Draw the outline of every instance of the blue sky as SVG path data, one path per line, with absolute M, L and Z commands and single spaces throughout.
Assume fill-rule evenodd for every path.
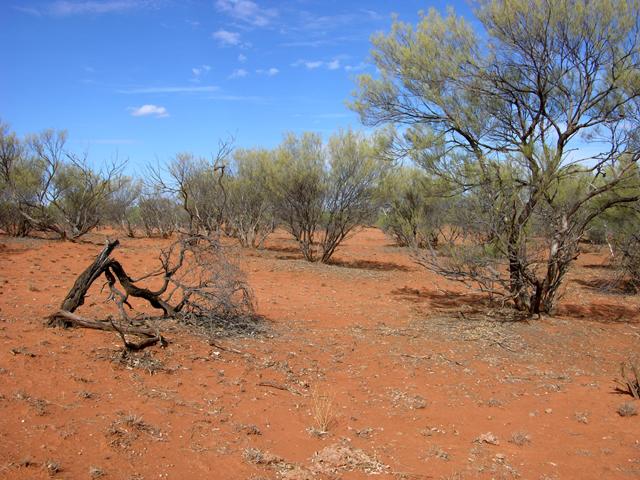
M 20 135 L 48 128 L 68 129 L 71 149 L 87 150 L 95 163 L 116 157 L 129 159 L 129 169 L 139 170 L 148 163 L 163 162 L 181 150 L 207 156 L 216 150 L 218 139 L 233 135 L 238 147 L 277 146 L 284 132 L 318 131 L 325 137 L 340 127 L 362 128 L 357 117 L 345 105 L 355 87 L 355 75 L 373 70 L 368 62 L 371 33 L 389 30 L 392 12 L 407 22 L 416 23 L 419 11 L 433 6 L 444 8 L 443 3 L 410 0 L 384 1 L 289 0 L 280 2 L 261 0 L 2 0 L 0 7 L 0 38 L 4 47 L 0 86 L 0 117 Z M 456 6 L 458 12 L 469 13 L 464 3 Z

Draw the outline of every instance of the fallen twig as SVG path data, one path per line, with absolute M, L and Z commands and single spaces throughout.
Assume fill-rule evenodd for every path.
M 280 384 L 274 382 L 268 381 L 258 382 L 258 386 L 274 388 L 280 390 L 287 391 L 293 394 L 298 395 L 302 395 L 301 393 L 296 390 L 291 388 L 286 385 Z

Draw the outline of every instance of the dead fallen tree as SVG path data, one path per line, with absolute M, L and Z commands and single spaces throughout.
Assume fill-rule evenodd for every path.
M 217 329 L 237 325 L 254 317 L 251 293 L 238 266 L 230 260 L 216 238 L 200 235 L 190 235 L 177 241 L 161 252 L 159 258 L 160 265 L 158 269 L 138 279 L 130 278 L 122 264 L 110 256 L 119 244 L 118 240 L 108 241 L 103 249 L 90 265 L 80 274 L 62 302 L 60 309 L 47 316 L 46 324 L 65 328 L 76 327 L 116 332 L 122 340 L 126 351 L 137 351 L 156 344 L 165 345 L 166 341 L 158 329 L 148 326 L 150 320 L 173 319 L 212 333 Z M 83 304 L 90 287 L 102 276 L 106 281 L 103 288 L 108 287 L 109 293 L 107 299 L 116 305 L 119 318 L 116 322 L 112 315 L 104 320 L 87 319 L 74 312 Z M 162 312 L 154 317 L 147 312 L 136 312 L 129 301 L 132 297 L 142 300 L 155 310 Z M 141 338 L 136 342 L 128 341 L 126 335 L 131 335 Z M 143 286 L 143 282 L 156 287 Z

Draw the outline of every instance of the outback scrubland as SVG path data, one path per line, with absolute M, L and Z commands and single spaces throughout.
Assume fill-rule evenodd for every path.
M 65 131 L 49 130 L 19 138 L 7 122 L 0 125 L 0 470 L 2 478 L 370 478 L 637 478 L 640 474 L 640 439 L 638 435 L 640 315 L 640 138 L 640 8 L 635 2 L 512 1 L 478 2 L 475 24 L 451 13 L 427 12 L 415 26 L 395 20 L 389 32 L 373 35 L 372 59 L 379 74 L 360 76 L 350 104 L 373 134 L 344 129 L 324 139 L 316 133 L 286 133 L 277 148 L 236 148 L 233 138 L 222 140 L 210 159 L 179 152 L 164 164 L 148 166 L 143 178 L 129 175 L 126 163 L 97 164 L 69 148 Z

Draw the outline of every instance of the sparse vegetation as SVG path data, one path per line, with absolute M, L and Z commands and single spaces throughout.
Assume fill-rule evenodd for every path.
M 46 459 L 44 466 L 47 472 L 50 476 L 54 476 L 61 472 L 62 470 L 60 463 L 54 460 L 50 459 L 48 459 L 47 461 Z
M 315 388 L 311 395 L 310 414 L 313 421 L 313 425 L 310 429 L 310 431 L 313 435 L 322 436 L 328 434 L 330 430 L 337 420 L 333 396 L 329 392 L 322 391 L 318 388 Z
M 636 404 L 632 402 L 625 402 L 619 406 L 617 410 L 617 413 L 622 417 L 627 417 L 634 416 L 638 415 L 638 410 Z
M 270 182 L 270 194 L 278 220 L 295 238 L 305 259 L 311 261 L 328 262 L 341 242 L 357 228 L 373 221 L 378 209 L 375 200 L 377 187 L 386 170 L 384 156 L 388 143 L 388 137 L 381 133 L 369 139 L 352 131 L 344 131 L 331 137 L 325 149 L 319 135 L 306 133 L 301 136 L 288 135 L 276 151 Z
M 434 249 L 422 257 L 422 264 L 436 272 L 512 302 L 516 309 L 533 314 L 552 313 L 567 271 L 579 254 L 578 245 L 595 219 L 612 208 L 637 202 L 640 197 L 637 163 L 640 155 L 637 139 L 639 84 L 636 77 L 640 56 L 638 37 L 638 5 L 621 2 L 596 1 L 581 5 L 574 2 L 482 1 L 475 12 L 483 33 L 450 10 L 444 17 L 435 8 L 424 14 L 416 27 L 396 20 L 390 33 L 375 35 L 373 57 L 380 76 L 362 75 L 353 107 L 366 125 L 400 124 L 405 128 L 395 141 L 401 152 L 407 152 L 428 174 L 444 180 L 454 195 L 463 195 L 477 235 L 441 254 Z M 575 148 L 590 152 L 574 159 Z
M 530 443 L 531 439 L 530 435 L 526 432 L 522 431 L 517 431 L 512 434 L 512 435 L 510 440 L 508 441 L 518 446 L 523 446 Z
M 294 2 L 301 8 L 260 0 L 178 2 L 123 0 L 32 0 L 4 5 L 7 67 L 0 85 L 15 88 L 15 77 L 44 89 L 32 100 L 25 91 L 8 92 L 7 112 L 15 117 L 15 128 L 0 123 L 0 478 L 230 478 L 303 480 L 377 476 L 407 480 L 421 478 L 640 478 L 637 433 L 640 380 L 640 0 L 475 0 L 458 12 L 437 5 L 408 24 L 405 2 L 380 2 L 369 9 L 344 2 L 337 11 L 315 17 L 320 2 Z M 356 71 L 360 74 L 352 105 L 365 127 L 348 127 L 352 115 L 334 111 L 327 93 Z M 358 63 L 364 48 L 343 52 L 368 25 L 380 27 L 389 8 L 400 10 L 387 31 L 373 34 L 372 66 Z M 244 149 L 225 139 L 209 157 L 205 131 L 218 136 L 220 127 L 238 130 Z M 52 118 L 66 119 L 76 132 L 49 130 L 28 134 L 24 129 Z M 113 106 L 86 104 L 91 94 L 111 95 Z M 291 53 L 287 68 L 282 51 L 262 42 L 272 35 Z M 207 48 L 189 50 L 188 39 L 211 37 Z M 279 141 L 276 131 L 288 117 L 299 119 Z M 69 58 L 76 44 L 84 47 L 83 68 Z M 173 43 L 160 54 L 145 50 L 166 37 Z M 133 159 L 104 161 L 117 146 Z M 280 82 L 294 74 L 302 81 L 288 92 Z M 51 109 L 58 97 L 69 98 L 69 111 Z M 202 64 L 218 44 L 215 67 Z M 106 121 L 119 112 L 123 121 L 116 130 Z M 294 100 L 313 87 L 302 109 Z M 129 43 L 131 35 L 145 39 L 141 46 Z M 241 116 L 243 105 L 250 105 L 251 118 Z M 154 29 L 145 36 L 137 21 Z M 117 34 L 104 35 L 103 22 Z M 68 96 L 67 83 L 80 90 Z

